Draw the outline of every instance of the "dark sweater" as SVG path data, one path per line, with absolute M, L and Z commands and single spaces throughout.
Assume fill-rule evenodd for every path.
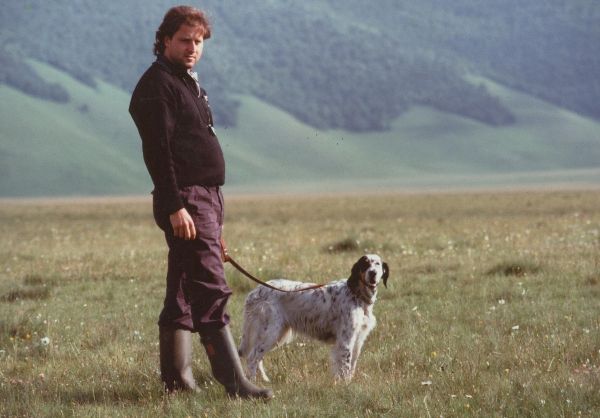
M 163 209 L 170 214 L 184 207 L 178 190 L 183 187 L 192 185 L 219 186 L 224 184 L 225 176 L 225 165 L 222 150 L 212 127 L 212 117 L 205 90 L 200 88 L 186 70 L 173 65 L 163 57 L 159 57 L 142 76 L 134 90 L 129 107 L 129 111 L 138 129 L 142 142 L 144 160 L 154 185 L 154 194 Z

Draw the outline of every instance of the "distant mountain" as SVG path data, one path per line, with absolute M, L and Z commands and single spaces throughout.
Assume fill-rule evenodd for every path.
M 293 0 L 228 2 L 208 0 L 201 3 L 212 19 L 215 35 L 208 43 L 199 71 L 211 97 L 219 125 L 234 126 L 238 117 L 238 95 L 252 96 L 287 112 L 306 124 L 319 129 L 342 129 L 355 132 L 384 131 L 390 129 L 394 120 L 416 106 L 425 106 L 495 126 L 506 126 L 516 123 L 516 112 L 483 84 L 470 82 L 467 74 L 479 75 L 587 117 L 600 120 L 600 24 L 600 2 L 587 0 L 497 0 L 491 3 L 480 0 L 380 0 L 373 2 L 354 0 Z M 99 79 L 129 91 L 153 58 L 151 51 L 154 33 L 171 2 L 163 0 L 98 1 L 86 0 L 10 0 L 0 8 L 0 82 L 34 96 L 61 103 L 69 102 L 68 89 L 59 83 L 48 82 L 34 72 L 27 59 L 34 59 L 54 66 L 94 89 Z
M 413 107 L 391 123 L 388 131 L 366 133 L 317 129 L 267 102 L 248 95 L 233 96 L 239 104 L 236 126 L 217 128 L 227 163 L 227 191 L 288 192 L 304 191 L 321 192 L 360 189 L 376 190 L 387 187 L 395 188 L 515 185 L 563 182 L 598 185 L 600 181 L 600 122 L 563 109 L 481 78 L 469 80 L 482 86 L 513 111 L 515 122 L 507 126 L 492 126 L 461 116 L 436 110 L 426 106 Z M 62 86 L 69 99 L 65 102 L 54 102 L 30 96 L 12 87 L 0 84 L 0 196 L 62 196 L 122 194 L 148 194 L 152 188 L 142 160 L 140 140 L 127 112 L 129 93 L 103 81 L 93 79 L 93 86 L 52 67 L 35 61 L 26 61 L 31 71 L 49 86 Z
M 451 0 L 381 0 L 370 2 L 356 0 L 254 1 L 234 2 L 206 0 L 201 3 L 212 20 L 214 31 L 198 69 L 209 94 L 227 164 L 227 186 L 245 191 L 344 190 L 360 187 L 429 187 L 556 182 L 600 183 L 600 24 L 600 2 L 588 0 Z M 154 33 L 172 2 L 164 0 L 95 1 L 91 0 L 9 1 L 0 8 L 0 196 L 33 196 L 131 194 L 149 193 L 151 185 L 141 157 L 140 140 L 126 110 L 131 90 L 151 61 Z

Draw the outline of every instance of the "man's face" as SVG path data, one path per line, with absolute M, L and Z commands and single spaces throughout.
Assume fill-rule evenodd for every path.
M 203 50 L 203 39 L 204 31 L 201 26 L 191 26 L 184 23 L 173 36 L 164 38 L 164 55 L 168 60 L 174 64 L 180 65 L 187 69 L 191 69 L 201 57 Z

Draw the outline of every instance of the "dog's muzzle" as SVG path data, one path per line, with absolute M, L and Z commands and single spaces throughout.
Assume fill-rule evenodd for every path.
M 377 286 L 377 272 L 375 271 L 370 270 L 365 272 L 365 278 L 364 282 L 365 286 L 366 286 L 372 290 L 374 290 Z

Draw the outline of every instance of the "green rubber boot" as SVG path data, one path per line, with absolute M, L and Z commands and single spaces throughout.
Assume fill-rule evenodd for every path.
M 160 368 L 162 380 L 166 391 L 170 393 L 179 390 L 199 391 L 192 373 L 192 332 L 182 329 L 173 329 L 165 327 L 159 327 Z
M 217 381 L 223 385 L 230 396 L 235 396 L 243 398 L 254 398 L 268 400 L 274 397 L 272 390 L 258 387 L 248 380 L 245 375 L 229 326 L 225 326 L 218 330 L 207 332 L 201 332 L 201 341 L 205 349 L 211 365 L 213 375 Z

